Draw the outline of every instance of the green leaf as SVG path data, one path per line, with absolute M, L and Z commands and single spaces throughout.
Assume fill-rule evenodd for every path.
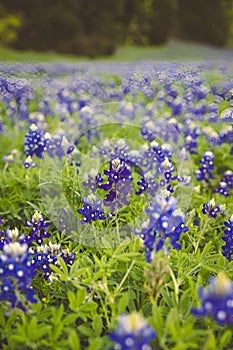
M 70 309 L 74 311 L 77 311 L 76 297 L 74 293 L 75 292 L 69 291 L 67 293 L 69 304 Z
M 88 350 L 99 350 L 101 347 L 102 340 L 100 339 L 94 339 L 96 340 L 92 340 L 91 343 L 87 349 Z
M 119 315 L 123 313 L 125 310 L 128 303 L 129 298 L 128 293 L 129 292 L 125 292 L 119 301 L 118 306 L 117 308 L 118 312 Z
M 221 349 L 225 347 L 229 344 L 232 339 L 232 330 L 228 329 L 229 330 L 226 330 L 220 338 L 219 342 L 220 348 Z
M 155 304 L 153 304 L 152 311 L 153 317 L 149 318 L 150 322 L 156 331 L 159 342 L 162 338 L 163 332 L 164 331 L 164 327 L 163 320 L 161 314 L 161 309 Z
M 78 314 L 70 314 L 66 316 L 65 316 L 63 320 L 63 324 L 66 325 L 71 325 L 69 324 L 75 323 L 76 320 L 78 316 L 76 315 Z
M 83 303 L 85 299 L 87 294 L 85 288 L 80 288 L 77 293 L 76 301 L 77 305 L 78 306 L 79 306 Z
M 88 337 L 94 337 L 94 334 L 93 330 L 86 326 L 82 324 L 83 325 L 78 326 L 78 329 L 80 332 Z
M 80 310 L 84 312 L 89 312 L 95 310 L 97 310 L 95 309 L 99 306 L 98 305 L 96 302 L 92 301 L 91 301 L 89 302 L 88 302 L 80 307 Z
M 103 325 L 102 321 L 102 317 L 98 314 L 96 314 L 93 319 L 93 326 L 94 332 L 96 337 L 100 336 L 100 335 L 102 331 Z
M 70 330 L 69 333 L 68 339 L 68 343 L 71 349 L 74 350 L 80 350 L 80 343 L 79 338 L 75 330 Z
M 57 258 L 61 267 L 62 267 L 64 273 L 68 278 L 69 275 L 67 266 L 64 260 L 59 256 Z
M 0 326 L 1 328 L 5 328 L 6 324 L 6 322 L 3 314 L 1 310 L 0 312 Z

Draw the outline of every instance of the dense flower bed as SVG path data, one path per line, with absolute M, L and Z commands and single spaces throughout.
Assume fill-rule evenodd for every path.
M 0 164 L 1 168 L 0 197 L 0 341 L 2 349 L 120 349 L 125 350 L 174 349 L 233 349 L 232 329 L 233 317 L 233 274 L 232 269 L 233 235 L 233 86 L 232 65 L 230 61 L 206 62 L 175 62 L 68 64 L 36 64 L 2 65 L 0 80 Z

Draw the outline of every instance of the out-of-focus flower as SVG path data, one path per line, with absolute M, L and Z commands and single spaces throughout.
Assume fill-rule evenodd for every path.
M 233 323 L 233 284 L 231 280 L 227 277 L 226 277 L 224 273 L 220 273 L 217 277 L 212 277 L 209 282 L 209 286 L 206 290 L 200 286 L 199 291 L 199 296 L 201 304 L 199 308 L 193 308 L 191 312 L 194 316 L 205 317 L 210 314 L 220 325 L 227 323 Z
M 35 265 L 31 261 L 31 254 L 28 248 L 27 244 L 16 241 L 19 235 L 17 229 L 8 231 L 8 239 L 6 240 L 1 248 L 2 252 L 0 252 L 0 275 L 1 285 L 0 300 L 10 302 L 12 307 L 18 307 L 25 311 L 25 301 L 33 303 L 37 301 L 34 296 L 35 292 L 31 286 L 31 280 L 35 274 Z
M 31 156 L 28 156 L 24 162 L 23 160 L 23 164 L 25 168 L 25 169 L 32 168 L 36 167 L 37 163 L 32 160 Z
M 218 193 L 225 196 L 225 197 L 229 196 L 230 190 L 233 189 L 233 171 L 229 170 L 225 171 L 223 175 L 224 175 L 223 179 L 219 182 L 218 187 L 214 192 Z
M 214 156 L 213 152 L 207 151 L 203 154 L 203 158 L 199 161 L 202 165 L 199 169 L 195 171 L 196 177 L 198 181 L 203 181 L 203 180 L 208 183 L 209 181 L 209 179 L 213 179 L 214 177 L 212 173 L 212 171 L 214 168 L 214 164 L 213 162 Z
M 152 350 L 150 343 L 156 336 L 156 332 L 153 329 L 148 323 L 141 315 L 135 312 L 130 315 L 123 314 L 119 317 L 118 322 L 117 328 L 114 332 L 110 332 L 109 336 L 112 341 L 116 343 L 115 347 L 108 350 L 118 349 L 119 350 Z
M 149 217 L 148 220 L 141 223 L 141 230 L 135 229 L 135 233 L 143 240 L 146 252 L 146 258 L 149 263 L 153 260 L 153 252 L 163 249 L 165 244 L 166 240 L 169 240 L 171 246 L 175 249 L 179 249 L 181 246 L 179 242 L 180 236 L 182 232 L 186 232 L 189 228 L 184 225 L 185 219 L 185 214 L 179 209 L 177 209 L 177 201 L 175 197 L 169 197 L 169 191 L 162 191 L 156 195 L 154 199 L 150 204 L 150 208 L 146 208 L 146 212 Z

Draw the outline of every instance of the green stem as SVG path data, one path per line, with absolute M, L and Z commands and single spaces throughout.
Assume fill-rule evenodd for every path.
M 203 238 L 203 235 L 206 229 L 207 225 L 209 221 L 209 218 L 207 218 L 201 231 L 199 235 L 199 237 L 197 241 L 194 245 L 195 250 L 194 251 L 196 255 L 201 239 Z
M 116 230 L 118 242 L 119 245 L 120 243 L 120 238 L 119 225 L 118 216 L 119 210 L 117 200 L 117 193 L 116 184 L 115 184 L 116 200 L 117 207 L 115 212 L 115 216 Z
M 178 305 L 179 295 L 179 285 L 175 276 L 171 268 L 170 267 L 169 265 L 168 270 L 169 272 L 173 282 L 174 286 L 175 294 L 175 298 Z
M 131 264 L 126 273 L 121 281 L 121 282 L 118 286 L 116 290 L 116 293 L 121 289 L 129 274 L 133 267 L 135 263 L 135 260 L 133 260 Z

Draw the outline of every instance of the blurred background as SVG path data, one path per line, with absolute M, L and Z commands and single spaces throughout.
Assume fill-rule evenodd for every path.
M 195 43 L 202 43 L 219 47 L 233 47 L 233 0 L 41 0 L 37 1 L 27 0 L 0 0 L 0 46 L 14 49 L 52 52 L 81 55 L 92 57 L 107 55 L 112 55 L 118 47 L 126 45 L 147 46 L 163 45 L 170 40 L 180 40 Z

